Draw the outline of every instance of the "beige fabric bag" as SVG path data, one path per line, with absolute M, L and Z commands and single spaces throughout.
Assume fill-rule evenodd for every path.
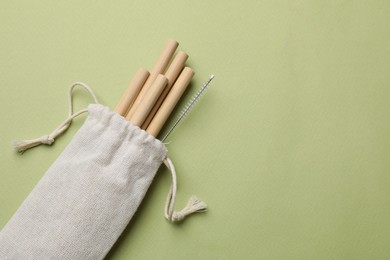
M 164 162 L 173 174 L 173 184 L 167 198 L 166 211 L 166 216 L 169 221 L 177 221 L 194 212 L 204 210 L 207 205 L 196 199 L 192 198 L 186 208 L 179 212 L 173 212 L 176 189 L 176 177 L 172 162 L 167 157 L 167 149 L 161 142 L 102 105 L 92 103 L 88 108 L 88 117 L 71 142 L 47 171 L 43 177 L 0 233 L 0 259 L 103 259 L 127 225 L 140 204 L 160 165 Z M 47 136 L 41 140 L 55 139 Z

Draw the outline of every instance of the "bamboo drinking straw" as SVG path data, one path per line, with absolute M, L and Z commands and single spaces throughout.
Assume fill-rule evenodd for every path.
M 138 126 L 141 126 L 147 116 L 157 100 L 166 85 L 167 85 L 168 81 L 166 77 L 164 75 L 160 74 L 149 89 L 142 101 L 135 112 L 130 118 L 128 114 L 125 118 L 133 123 Z
M 127 113 L 130 107 L 133 103 L 137 97 L 138 94 L 144 84 L 150 73 L 145 69 L 144 68 L 140 68 L 137 72 L 135 76 L 130 83 L 127 89 L 124 93 L 116 107 L 114 111 L 123 116 L 125 116 Z
M 146 130 L 148 133 L 156 137 L 160 131 L 172 111 L 182 95 L 189 84 L 194 74 L 193 70 L 187 67 L 185 67 L 176 81 L 168 95 L 158 110 L 156 114 Z
M 158 75 L 164 73 L 165 70 L 178 46 L 178 42 L 174 40 L 169 40 L 166 45 L 155 64 L 149 76 L 133 104 L 128 113 L 128 117 L 129 115 L 130 119 L 137 109 L 151 85 L 152 85 Z
M 175 81 L 182 70 L 184 68 L 186 60 L 188 59 L 188 55 L 184 52 L 183 51 L 179 51 L 168 68 L 165 74 L 165 75 L 168 80 L 168 84 L 166 88 L 165 87 L 163 91 L 156 103 L 147 117 L 141 128 L 146 129 L 152 120 L 157 111 L 168 94 Z

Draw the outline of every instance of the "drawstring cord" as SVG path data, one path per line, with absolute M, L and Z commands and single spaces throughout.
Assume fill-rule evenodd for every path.
M 175 169 L 173 164 L 170 158 L 165 158 L 164 163 L 171 173 L 172 177 L 172 183 L 169 192 L 167 196 L 165 207 L 165 217 L 168 221 L 173 223 L 181 221 L 187 216 L 193 213 L 199 212 L 203 212 L 207 210 L 207 204 L 194 196 L 191 196 L 186 206 L 182 210 L 178 211 L 174 211 L 175 201 L 176 201 L 177 185 L 177 178 Z
M 87 109 L 83 109 L 73 114 L 73 98 L 72 94 L 75 87 L 81 87 L 88 91 L 94 100 L 95 103 L 99 104 L 96 96 L 93 91 L 89 86 L 84 83 L 80 82 L 75 82 L 70 86 L 68 96 L 68 118 L 54 130 L 51 134 L 47 135 L 34 139 L 29 140 L 13 141 L 12 146 L 19 152 L 23 152 L 33 147 L 43 144 L 50 145 L 54 142 L 56 137 L 57 137 L 67 130 L 71 124 L 72 120 L 76 117 L 88 111 Z
M 72 94 L 75 87 L 81 87 L 88 91 L 96 104 L 99 104 L 96 96 L 91 88 L 83 82 L 75 82 L 70 86 L 68 96 L 68 118 L 62 123 L 50 134 L 35 139 L 18 141 L 14 141 L 13 144 L 14 148 L 19 152 L 23 152 L 41 144 L 51 145 L 57 137 L 67 130 L 71 124 L 74 118 L 88 111 L 88 109 L 83 109 L 73 114 L 73 98 Z M 171 173 L 172 177 L 172 183 L 166 200 L 165 209 L 165 218 L 171 223 L 182 221 L 184 218 L 193 213 L 206 211 L 207 207 L 206 203 L 194 196 L 191 196 L 186 206 L 181 211 L 174 211 L 177 189 L 177 178 L 175 169 L 171 159 L 167 157 L 164 161 L 164 163 Z

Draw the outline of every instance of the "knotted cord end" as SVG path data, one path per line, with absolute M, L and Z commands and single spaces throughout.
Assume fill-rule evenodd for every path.
M 169 192 L 167 196 L 165 207 L 165 217 L 168 221 L 173 223 L 181 221 L 189 215 L 198 212 L 202 212 L 206 211 L 207 207 L 206 203 L 194 196 L 192 196 L 185 207 L 180 211 L 174 211 L 175 202 L 176 200 L 177 184 L 177 180 L 176 171 L 172 161 L 168 157 L 164 159 L 164 163 L 170 171 L 172 176 L 172 183 Z
M 27 150 L 41 144 L 51 145 L 57 137 L 68 129 L 73 119 L 78 116 L 88 111 L 88 109 L 83 109 L 73 114 L 73 101 L 72 92 L 75 87 L 79 86 L 87 90 L 94 99 L 95 103 L 99 104 L 96 96 L 90 87 L 85 84 L 81 82 L 75 82 L 70 86 L 68 96 L 68 116 L 66 120 L 49 135 L 46 135 L 39 138 L 29 140 L 15 141 L 12 142 L 12 145 L 15 150 L 22 153 Z
M 12 146 L 15 150 L 19 152 L 23 152 L 27 150 L 28 149 L 32 148 L 41 144 L 51 145 L 54 141 L 54 137 L 53 139 L 50 135 L 46 135 L 39 138 L 28 140 L 16 140 L 12 142 Z
M 195 196 L 191 196 L 187 204 L 181 211 L 177 211 L 173 212 L 172 216 L 170 220 L 172 222 L 177 222 L 181 221 L 186 217 L 191 214 L 199 212 L 203 212 L 207 210 L 207 204 Z

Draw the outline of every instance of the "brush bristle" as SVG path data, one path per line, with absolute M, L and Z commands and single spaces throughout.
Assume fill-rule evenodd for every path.
M 200 98 L 208 87 L 211 81 L 213 80 L 214 76 L 215 75 L 211 75 L 208 81 L 206 81 L 203 85 L 200 90 L 198 90 L 196 94 L 192 96 L 190 100 L 186 105 L 182 111 L 180 113 L 176 121 L 173 125 L 168 131 L 165 136 L 160 140 L 163 141 L 164 141 L 173 130 L 178 124 L 189 112 L 199 100 Z

